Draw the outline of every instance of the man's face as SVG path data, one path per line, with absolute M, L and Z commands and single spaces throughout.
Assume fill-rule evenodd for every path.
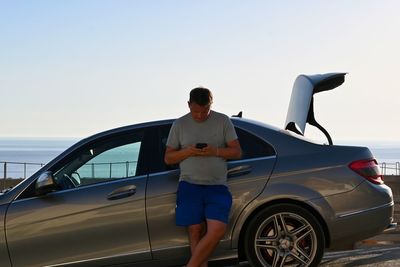
M 196 103 L 192 102 L 193 103 L 188 102 L 189 108 L 193 119 L 197 122 L 204 122 L 208 117 L 210 113 L 210 109 L 211 105 L 202 106 Z

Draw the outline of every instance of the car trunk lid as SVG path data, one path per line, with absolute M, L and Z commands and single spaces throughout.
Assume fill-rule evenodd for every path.
M 329 134 L 316 120 L 314 114 L 314 94 L 334 89 L 344 83 L 346 73 L 326 73 L 328 74 L 306 75 L 299 75 L 296 79 L 293 87 L 290 101 L 286 120 L 284 129 L 291 131 L 304 136 L 306 124 L 307 123 L 316 127 L 322 131 L 327 138 L 330 145 L 334 144 Z

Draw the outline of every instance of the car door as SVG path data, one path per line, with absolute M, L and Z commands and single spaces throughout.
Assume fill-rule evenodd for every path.
M 148 237 L 145 212 L 145 194 L 147 178 L 146 168 L 143 157 L 145 148 L 144 135 L 143 131 L 134 131 L 95 139 L 82 146 L 62 159 L 49 170 L 54 174 L 54 179 L 60 188 L 56 191 L 43 195 L 36 195 L 31 193 L 33 184 L 16 200 L 11 203 L 8 209 L 5 222 L 9 252 L 13 266 L 49 266 L 67 264 L 78 264 L 86 266 L 100 266 L 112 264 L 141 261 L 151 259 L 150 247 Z
M 147 189 L 147 198 L 146 202 L 150 242 L 154 259 L 166 260 L 175 258 L 184 259 L 189 257 L 190 252 L 187 234 L 187 230 L 183 227 L 179 227 L 175 225 L 175 216 L 176 194 L 179 177 L 179 170 L 177 165 L 173 166 L 166 166 L 163 161 L 165 150 L 165 146 L 171 124 L 158 127 L 158 133 L 153 137 L 159 140 L 153 143 L 158 145 L 151 150 L 158 155 L 152 159 L 153 165 L 149 177 Z M 228 183 L 233 199 L 233 204 L 230 216 L 227 234 L 214 255 L 216 255 L 224 250 L 229 250 L 231 246 L 230 241 L 230 232 L 237 218 L 244 207 L 261 192 L 265 185 L 273 168 L 276 159 L 274 149 L 264 141 L 242 129 L 236 128 L 236 131 L 243 150 L 243 155 L 242 159 L 228 162 L 228 169 L 230 173 L 228 177 Z

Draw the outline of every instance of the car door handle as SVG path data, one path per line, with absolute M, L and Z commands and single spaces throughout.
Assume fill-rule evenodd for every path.
M 123 198 L 131 196 L 135 194 L 136 192 L 136 186 L 134 185 L 126 185 L 128 186 L 124 186 L 117 189 L 108 194 L 107 198 L 110 200 L 114 200 Z
M 227 173 L 228 178 L 240 176 L 250 173 L 252 170 L 251 166 L 249 165 L 243 165 L 239 166 L 232 168 L 228 170 L 228 175 Z

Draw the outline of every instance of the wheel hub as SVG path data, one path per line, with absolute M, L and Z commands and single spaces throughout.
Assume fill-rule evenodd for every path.
M 287 236 L 285 237 L 283 237 L 279 239 L 279 248 L 283 250 L 290 250 L 293 246 L 293 242 L 291 238 Z

